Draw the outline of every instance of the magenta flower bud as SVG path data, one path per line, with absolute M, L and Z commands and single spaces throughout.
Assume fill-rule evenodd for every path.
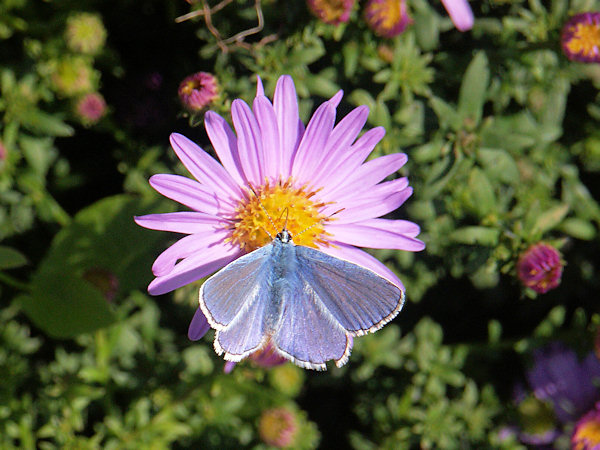
M 192 112 L 199 112 L 208 106 L 217 98 L 218 92 L 218 87 L 216 78 L 212 74 L 205 72 L 198 72 L 185 78 L 179 86 L 178 93 L 180 100 L 185 108 Z
M 355 4 L 355 0 L 307 0 L 307 5 L 312 14 L 325 23 L 335 25 L 349 21 L 350 14 Z
M 281 407 L 264 411 L 260 417 L 259 428 L 259 433 L 262 440 L 268 445 L 280 448 L 289 447 L 294 443 L 298 429 L 298 420 L 294 413 L 285 407 Z
M 94 125 L 106 114 L 106 103 L 102 95 L 96 92 L 92 92 L 85 95 L 75 104 L 75 112 L 82 123 L 86 126 Z
M 532 246 L 525 252 L 521 255 L 517 264 L 517 272 L 519 278 L 523 284 L 538 293 L 545 293 L 550 290 L 555 288 L 560 284 L 563 267 L 560 253 L 553 247 L 544 243 L 539 243 Z
M 369 0 L 365 8 L 364 16 L 368 25 L 377 35 L 387 38 L 391 38 L 403 32 L 408 25 L 412 23 L 412 19 L 409 16 L 405 0 Z
M 585 450 L 600 449 L 600 402 L 596 403 L 595 407 L 579 419 L 576 424 L 571 438 L 572 450 Z
M 600 63 L 600 12 L 588 12 L 575 15 L 568 20 L 563 27 L 562 31 L 561 42 L 563 50 L 569 60 L 587 63 Z
M 269 341 L 264 348 L 250 355 L 249 359 L 253 361 L 256 365 L 267 368 L 277 366 L 282 364 L 286 362 L 287 360 L 274 350 L 276 349 L 273 346 L 270 341 Z

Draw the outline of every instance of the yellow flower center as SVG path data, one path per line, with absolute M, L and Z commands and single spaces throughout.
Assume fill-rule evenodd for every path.
M 593 56 L 597 55 L 600 44 L 600 26 L 593 24 L 586 24 L 580 23 L 575 25 L 575 28 L 573 32 L 573 36 L 566 45 L 571 53 L 588 56 Z
M 382 29 L 389 30 L 393 28 L 402 18 L 401 5 L 401 1 L 397 0 L 389 0 L 384 2 L 376 3 L 375 2 L 370 5 L 369 12 L 372 17 L 374 22 L 379 22 L 377 26 Z
M 590 448 L 597 448 L 594 446 L 600 445 L 600 422 L 597 420 L 589 420 L 578 428 L 575 434 L 573 441 L 573 450 L 584 450 Z
M 312 199 L 316 191 L 306 191 L 305 187 L 295 188 L 289 180 L 283 183 L 279 182 L 272 185 L 268 182 L 259 188 L 254 188 L 254 193 L 249 190 L 246 196 L 240 203 L 232 220 L 230 242 L 249 252 L 270 243 L 272 239 L 269 234 L 273 237 L 285 228 L 289 231 L 295 244 L 316 248 L 318 244 L 326 244 L 324 225 L 330 218 L 323 216 L 319 211 L 326 204 L 317 202 Z
M 332 22 L 338 20 L 342 15 L 345 11 L 345 0 L 322 0 L 316 2 L 321 11 L 321 19 L 327 22 Z

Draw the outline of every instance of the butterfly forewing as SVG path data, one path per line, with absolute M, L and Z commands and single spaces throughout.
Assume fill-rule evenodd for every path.
M 202 286 L 200 290 L 200 306 L 212 327 L 218 330 L 226 328 L 243 310 L 247 310 L 255 299 L 261 298 L 268 293 L 269 288 L 266 284 L 266 270 L 262 267 L 268 263 L 272 245 L 269 244 L 239 258 L 209 278 Z
M 344 328 L 353 335 L 360 335 L 378 329 L 395 317 L 402 307 L 404 299 L 403 292 L 395 285 L 370 270 L 352 263 L 333 257 L 312 248 L 301 246 L 296 246 L 296 253 L 301 276 L 306 284 L 312 288 L 324 306 L 340 324 Z

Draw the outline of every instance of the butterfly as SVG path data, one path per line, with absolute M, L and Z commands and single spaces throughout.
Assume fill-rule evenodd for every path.
M 333 360 L 339 368 L 348 361 L 354 337 L 377 331 L 397 315 L 404 303 L 404 293 L 400 288 L 367 268 L 326 254 L 316 249 L 295 244 L 285 226 L 270 243 L 237 259 L 206 280 L 200 289 L 200 308 L 215 331 L 214 350 L 226 360 L 236 362 L 263 348 L 270 342 L 275 351 L 300 367 L 319 370 L 326 370 L 326 361 Z

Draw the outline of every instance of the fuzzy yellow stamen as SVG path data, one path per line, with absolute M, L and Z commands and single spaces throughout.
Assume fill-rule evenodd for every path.
M 574 444 L 572 448 L 576 450 L 584 450 L 588 448 L 596 448 L 600 443 L 600 423 L 596 420 L 591 420 L 579 427 L 576 431 L 575 436 L 575 440 Z
M 573 32 L 573 36 L 566 45 L 569 51 L 575 54 L 589 56 L 596 56 L 598 53 L 598 49 L 600 45 L 600 26 L 581 23 L 575 25 L 575 28 Z
M 271 242 L 268 232 L 273 237 L 285 227 L 290 233 L 295 244 L 316 248 L 318 244 L 326 244 L 324 225 L 330 218 L 324 216 L 318 211 L 326 205 L 312 200 L 316 192 L 307 190 L 303 187 L 297 189 L 290 180 L 271 185 L 268 181 L 262 186 L 254 188 L 254 194 L 249 188 L 247 195 L 240 203 L 232 220 L 230 241 L 246 251 L 250 252 Z

